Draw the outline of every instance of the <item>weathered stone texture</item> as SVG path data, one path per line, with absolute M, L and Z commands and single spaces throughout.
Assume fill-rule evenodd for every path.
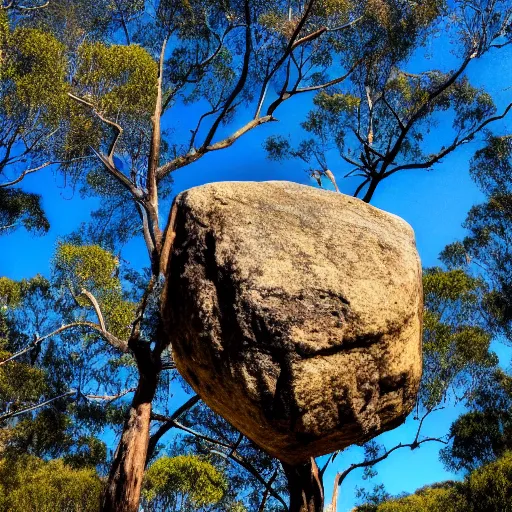
M 421 320 L 422 304 L 421 271 L 412 229 L 401 219 L 348 196 L 286 182 L 236 182 L 211 184 L 189 190 L 177 196 L 176 237 L 170 265 L 163 312 L 172 335 L 173 353 L 178 369 L 206 403 L 269 453 L 291 465 L 366 440 L 401 423 L 413 407 L 421 375 Z

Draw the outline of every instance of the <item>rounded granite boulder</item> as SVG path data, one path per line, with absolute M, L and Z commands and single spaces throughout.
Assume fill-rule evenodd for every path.
M 175 240 L 167 271 L 162 310 L 170 334 L 174 359 L 180 372 L 203 400 L 213 409 L 270 454 L 287 463 L 294 464 L 365 441 L 402 423 L 414 405 L 421 376 L 421 343 L 422 299 L 421 268 L 411 227 L 401 219 L 349 196 L 287 182 L 229 182 L 205 185 L 180 193 L 175 200 Z

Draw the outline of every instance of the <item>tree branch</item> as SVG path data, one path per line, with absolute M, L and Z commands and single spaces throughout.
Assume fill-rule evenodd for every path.
M 104 330 L 98 325 L 91 322 L 72 322 L 74 323 L 67 324 L 55 330 L 50 333 L 36 339 L 26 347 L 4 360 L 0 362 L 0 366 L 19 357 L 24 354 L 33 350 L 41 343 L 48 338 L 55 336 L 67 330 L 78 327 L 84 327 L 89 328 L 97 332 L 110 344 L 115 348 L 125 353 L 128 352 L 128 347 L 126 342 L 120 340 L 116 337 Z
M 77 390 L 72 389 L 67 392 L 38 404 L 36 404 L 27 408 L 9 413 L 6 413 L 0 416 L 0 422 L 35 410 L 45 406 L 57 400 L 76 394 Z
M 102 331 L 106 331 L 106 328 L 103 315 L 100 308 L 99 304 L 96 299 L 92 293 L 85 289 L 82 289 L 81 292 L 82 295 L 85 295 L 92 305 L 94 309 L 96 314 Z
M 221 112 L 214 122 L 209 132 L 206 137 L 202 147 L 206 147 L 210 145 L 220 124 L 228 112 L 231 106 L 237 97 L 242 91 L 245 85 L 249 72 L 249 66 L 251 55 L 252 46 L 251 25 L 251 18 L 250 14 L 249 1 L 245 0 L 244 5 L 246 29 L 245 40 L 245 50 L 242 69 L 239 79 L 231 93 L 227 99 Z
M 110 403 L 130 393 L 135 392 L 137 388 L 129 388 L 115 395 L 91 395 L 93 394 L 82 395 L 87 399 L 93 401 L 107 401 Z
M 486 120 L 469 132 L 462 138 L 456 138 L 449 146 L 426 161 L 422 162 L 400 165 L 384 173 L 383 177 L 387 177 L 401 170 L 406 170 L 430 168 L 461 145 L 468 142 L 487 125 L 491 123 L 504 118 L 512 108 L 512 103 L 509 104 L 501 115 L 491 117 Z
M 22 173 L 19 177 L 9 182 L 3 183 L 0 184 L 0 188 L 4 188 L 12 186 L 22 181 L 26 175 L 36 172 L 40 170 L 53 164 L 62 163 L 60 162 L 56 162 L 48 161 L 41 165 L 24 171 Z
M 258 512 L 264 512 L 266 503 L 270 495 L 270 491 L 273 483 L 277 477 L 279 473 L 279 469 L 276 469 L 271 477 L 266 484 L 266 488 L 262 498 Z
M 74 95 L 68 91 L 68 96 L 79 103 L 92 109 L 93 114 L 94 114 L 103 122 L 109 125 L 114 128 L 117 133 L 114 138 L 110 145 L 107 158 L 112 161 L 116 146 L 119 139 L 123 132 L 123 128 L 117 123 L 107 118 L 100 112 L 96 108 L 93 104 L 89 102 L 84 99 Z
M 164 422 L 154 434 L 150 436 L 145 464 L 146 467 L 154 454 L 154 452 L 159 441 L 167 432 L 175 426 L 174 422 L 187 411 L 200 401 L 200 397 L 197 394 L 188 400 L 181 406 L 169 417 L 162 416 L 157 414 L 152 414 L 152 419 Z
M 280 495 L 273 489 L 272 490 L 271 484 L 267 483 L 263 477 L 259 473 L 252 465 L 243 459 L 236 453 L 229 455 L 220 451 L 216 450 L 210 450 L 210 453 L 218 455 L 227 460 L 235 462 L 242 467 L 258 480 L 264 487 L 274 498 L 280 502 L 286 512 L 288 512 L 288 507 L 286 503 Z
M 319 85 L 312 86 L 300 88 L 294 90 L 288 91 L 284 94 L 288 94 L 291 96 L 302 93 L 315 91 L 323 89 L 340 83 L 347 79 L 355 70 L 360 64 L 363 61 L 360 59 L 350 68 L 348 72 L 341 76 Z
M 226 148 L 230 146 L 243 135 L 256 127 L 271 121 L 278 121 L 272 116 L 268 115 L 260 118 L 254 119 L 247 123 L 227 138 L 206 147 L 202 147 L 195 151 L 189 151 L 186 155 L 178 157 L 160 167 L 157 171 L 157 179 L 160 180 L 169 174 L 198 160 L 208 153 L 214 151 Z
M 21 11 L 31 11 L 41 9 L 46 7 L 50 4 L 49 0 L 43 4 L 42 4 L 38 6 L 29 7 L 20 5 L 17 5 L 16 0 L 12 0 L 6 5 L 2 5 L 1 8 L 5 10 L 9 9 L 13 9 Z
M 93 157 L 81 157 L 70 160 L 64 161 L 48 161 L 36 167 L 28 169 L 24 171 L 15 179 L 11 181 L 3 183 L 0 183 L 0 188 L 6 188 L 14 185 L 20 182 L 28 175 L 38 171 L 47 167 L 51 165 L 68 164 L 72 162 L 91 158 Z

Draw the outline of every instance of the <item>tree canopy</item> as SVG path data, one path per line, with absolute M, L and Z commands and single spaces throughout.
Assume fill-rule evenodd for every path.
M 473 512 L 505 512 L 511 509 L 510 499 L 512 492 L 512 455 L 508 451 L 498 460 L 473 471 L 461 482 L 450 481 L 423 488 L 411 495 L 395 499 L 387 500 L 375 505 L 365 505 L 355 508 L 359 512 L 435 512 L 439 511 L 454 512 L 468 511 Z

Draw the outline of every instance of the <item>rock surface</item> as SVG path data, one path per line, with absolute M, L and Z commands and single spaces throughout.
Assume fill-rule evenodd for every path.
M 173 354 L 180 373 L 209 406 L 272 455 L 291 465 L 364 441 L 401 423 L 412 409 L 421 377 L 421 325 L 422 303 L 421 268 L 411 227 L 402 220 L 352 197 L 287 182 L 230 182 L 205 185 L 183 192 L 176 198 L 175 242 L 168 269 L 168 287 L 164 293 L 164 316 L 172 337 Z

